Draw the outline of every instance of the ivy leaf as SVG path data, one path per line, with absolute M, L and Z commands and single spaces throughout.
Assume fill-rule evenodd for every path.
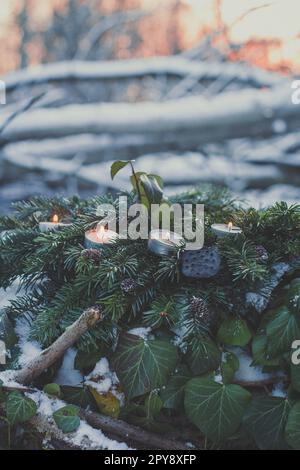
M 120 402 L 116 396 L 110 391 L 106 393 L 99 393 L 96 389 L 91 386 L 90 385 L 89 389 L 95 400 L 98 408 L 100 412 L 106 415 L 114 418 L 118 418 L 120 413 Z
M 9 394 L 6 406 L 6 412 L 7 418 L 10 424 L 14 425 L 18 423 L 23 423 L 29 420 L 36 414 L 37 410 L 37 404 L 32 399 L 24 397 L 21 393 L 17 392 L 13 392 Z
M 238 357 L 234 354 L 230 352 L 226 352 L 223 356 L 224 356 L 221 364 L 221 369 L 223 380 L 224 383 L 227 384 L 231 383 L 234 377 L 235 373 L 239 370 L 240 364 Z
M 64 385 L 66 386 L 61 386 L 61 389 L 62 395 L 65 401 L 74 405 L 76 405 L 82 408 L 93 407 L 94 405 L 94 400 L 87 388 L 71 386 L 68 386 Z
M 245 320 L 238 318 L 229 318 L 224 320 L 221 325 L 217 335 L 219 341 L 224 344 L 228 345 L 244 347 L 249 343 L 252 337 L 252 334 Z
M 14 327 L 11 321 L 6 313 L 0 313 L 0 340 L 4 341 L 6 348 L 9 349 L 13 348 L 18 341 L 17 335 L 16 335 Z
M 76 355 L 74 363 L 75 370 L 76 369 L 80 371 L 85 371 L 91 372 L 94 368 L 98 361 L 103 357 L 104 357 L 103 350 L 99 350 L 90 352 L 79 350 Z
M 242 418 L 248 404 L 251 399 L 251 395 L 248 391 L 237 385 L 222 385 L 206 378 L 194 378 L 187 383 L 185 397 L 185 408 L 187 416 L 200 430 L 204 435 L 214 442 L 222 442 L 236 432 L 241 424 Z
M 280 364 L 280 358 L 272 358 L 272 359 L 268 357 L 268 339 L 266 335 L 258 335 L 253 338 L 252 344 L 253 366 L 263 366 L 278 367 Z
M 245 426 L 253 437 L 258 447 L 263 450 L 283 450 L 288 448 L 284 434 L 288 416 L 291 408 L 291 405 L 289 401 L 281 398 L 266 396 L 262 396 L 254 399 L 246 413 L 244 419 Z
M 296 316 L 291 313 L 285 305 L 276 310 L 275 316 L 266 327 L 266 332 L 268 339 L 268 351 L 272 358 L 276 357 L 281 353 L 289 351 L 294 340 L 299 339 L 300 337 L 300 328 Z
M 174 369 L 177 362 L 178 356 L 176 347 L 166 341 L 156 340 L 150 340 L 146 341 L 136 336 L 125 334 L 121 340 L 118 346 L 114 360 L 114 367 L 121 382 L 124 387 L 129 399 L 142 395 L 152 390 L 165 384 L 170 374 Z
M 43 391 L 47 394 L 54 397 L 61 397 L 61 389 L 59 385 L 55 383 L 51 383 L 44 386 Z
M 71 433 L 76 431 L 80 427 L 79 409 L 77 406 L 72 405 L 68 405 L 58 410 L 53 414 L 53 418 L 58 427 L 65 433 Z
M 295 313 L 299 313 L 300 311 L 300 278 L 296 278 L 291 282 L 287 295 L 287 301 L 290 309 Z
M 297 402 L 292 408 L 289 414 L 286 427 L 285 434 L 287 442 L 292 448 L 296 450 L 300 450 L 300 402 Z
M 121 160 L 113 163 L 111 167 L 111 179 L 113 180 L 118 173 L 125 167 L 130 164 L 130 161 L 121 161 Z
M 170 379 L 166 386 L 162 388 L 161 393 L 160 391 L 160 396 L 163 402 L 163 407 L 170 409 L 179 409 L 182 405 L 184 396 L 184 392 L 185 386 L 188 381 L 191 378 L 187 368 L 182 366 L 178 368 L 178 370 Z
M 202 375 L 214 370 L 218 368 L 220 364 L 221 358 L 221 352 L 217 346 L 208 336 L 203 335 L 200 337 L 196 337 L 192 339 L 189 345 L 187 356 L 187 362 L 194 375 Z
M 163 406 L 163 404 L 162 400 L 156 391 L 152 391 L 147 398 L 145 402 L 146 415 L 148 419 L 152 419 L 158 416 Z

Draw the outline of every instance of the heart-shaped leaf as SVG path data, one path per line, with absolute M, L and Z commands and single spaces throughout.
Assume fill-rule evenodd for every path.
M 125 334 L 121 340 L 118 346 L 114 360 L 114 367 L 129 399 L 142 395 L 152 390 L 165 384 L 170 374 L 174 369 L 178 359 L 177 348 L 166 341 L 156 340 L 144 340 L 136 336 Z
M 254 399 L 247 411 L 244 418 L 244 422 L 246 427 L 255 440 L 258 447 L 263 450 L 276 450 L 285 449 L 288 447 L 285 439 L 285 429 L 289 413 L 291 409 L 291 403 L 287 400 L 281 398 L 266 396 L 262 396 Z
M 188 381 L 191 378 L 189 373 L 187 367 L 178 367 L 178 371 L 172 376 L 166 386 L 161 389 L 160 395 L 163 402 L 163 407 L 170 409 L 178 409 L 182 406 L 185 386 Z
M 252 334 L 245 320 L 238 318 L 229 318 L 223 321 L 218 332 L 218 340 L 224 344 L 228 345 L 244 347 L 248 344 L 252 337 Z
M 288 444 L 296 450 L 300 450 L 300 402 L 297 402 L 292 408 L 289 414 L 286 427 L 285 434 Z
M 111 167 L 111 179 L 113 180 L 118 173 L 125 167 L 130 164 L 130 161 L 117 161 L 113 163 Z
M 237 431 L 241 423 L 243 415 L 251 398 L 251 394 L 248 391 L 237 385 L 221 385 L 207 378 L 194 378 L 187 383 L 185 397 L 185 409 L 188 417 L 200 430 L 204 435 L 214 442 L 222 442 Z
M 201 337 L 197 337 L 193 338 L 189 345 L 187 356 L 187 362 L 192 371 L 196 375 L 202 375 L 214 370 L 218 368 L 220 364 L 221 358 L 221 352 L 215 343 L 206 335 L 202 335 Z
M 268 351 L 271 357 L 273 358 L 277 356 L 281 353 L 290 351 L 291 346 L 294 341 L 300 338 L 300 330 L 299 321 L 295 315 L 291 313 L 287 307 L 284 306 L 277 309 L 274 317 L 267 326 L 266 331 L 268 339 Z
M 55 383 L 53 383 L 45 385 L 43 391 L 47 394 L 51 396 L 57 397 L 61 397 L 61 389 L 59 385 Z
M 72 405 L 68 405 L 58 410 L 53 414 L 53 418 L 58 427 L 65 433 L 71 433 L 76 431 L 80 425 L 80 419 L 78 415 L 79 413 L 79 407 Z
M 18 392 L 13 392 L 9 394 L 6 406 L 6 410 L 7 418 L 11 425 L 14 425 L 18 423 L 23 423 L 29 420 L 36 414 L 37 410 L 37 404 L 31 399 L 24 396 Z
M 90 385 L 89 389 L 94 398 L 98 408 L 100 412 L 106 415 L 114 418 L 118 418 L 120 413 L 120 402 L 116 396 L 110 391 L 106 393 L 99 393 L 96 389 L 91 386 Z

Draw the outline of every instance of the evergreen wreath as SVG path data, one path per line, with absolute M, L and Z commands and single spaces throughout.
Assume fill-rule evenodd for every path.
M 10 328 L 18 317 L 24 316 L 30 324 L 30 337 L 46 349 L 91 306 L 97 306 L 104 320 L 78 340 L 75 367 L 88 375 L 102 357 L 106 357 L 119 380 L 118 393 L 96 391 L 88 383 L 77 394 L 69 387 L 60 387 L 65 400 L 75 405 L 88 406 L 155 432 L 171 433 L 178 426 L 196 446 L 200 445 L 199 432 L 209 447 L 257 447 L 261 449 L 300 449 L 300 366 L 292 362 L 293 343 L 300 340 L 300 206 L 280 202 L 265 210 L 245 209 L 225 189 L 207 185 L 170 198 L 171 203 L 201 203 L 205 205 L 205 246 L 218 248 L 222 260 L 220 270 L 214 277 L 199 279 L 185 277 L 181 271 L 182 246 L 171 255 L 159 257 L 149 251 L 144 240 L 118 240 L 101 252 L 84 248 L 84 234 L 101 222 L 96 210 L 100 204 L 111 203 L 118 211 L 118 199 L 111 195 L 99 196 L 86 200 L 75 197 L 69 199 L 37 197 L 14 204 L 14 215 L 0 217 L 0 287 L 7 288 L 17 279 L 22 289 L 0 317 L 0 336 L 11 350 L 7 369 L 18 369 L 18 349 Z M 112 177 L 129 163 L 132 168 L 133 191 L 127 195 L 132 204 L 137 200 L 145 204 L 161 201 L 163 184 L 158 176 L 135 172 L 131 162 L 116 162 L 112 169 Z M 27 399 L 25 416 L 16 417 L 13 413 L 22 396 L 2 391 L 0 381 L 0 397 L 7 402 L 7 418 L 14 416 L 12 423 L 24 421 L 37 411 Z M 218 240 L 211 230 L 212 223 L 234 221 L 244 231 L 241 235 Z M 55 214 L 72 221 L 71 225 L 56 231 L 40 233 L 39 222 L 48 220 Z M 35 385 L 41 387 L 50 383 L 59 367 L 59 362 L 44 374 Z M 48 387 L 48 393 L 58 393 L 59 387 Z M 125 393 L 125 403 L 118 399 L 118 394 Z

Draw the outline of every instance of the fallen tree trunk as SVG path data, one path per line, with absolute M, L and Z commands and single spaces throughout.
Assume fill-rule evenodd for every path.
M 83 334 L 96 326 L 98 322 L 102 320 L 102 316 L 100 312 L 97 308 L 90 308 L 84 312 L 76 322 L 68 328 L 66 330 L 49 348 L 45 350 L 22 369 L 16 373 L 15 380 L 22 385 L 27 385 L 33 382 L 38 377 L 48 368 L 55 363 L 58 359 L 64 355 L 65 351 L 78 341 Z
M 241 83 L 260 88 L 263 87 L 273 87 L 285 81 L 280 75 L 242 64 L 234 63 L 217 63 L 193 61 L 177 56 L 171 57 L 160 57 L 126 60 L 94 62 L 80 61 L 58 62 L 60 63 L 49 64 L 15 72 L 4 77 L 6 88 L 8 92 L 21 87 L 31 85 L 83 80 L 88 81 L 113 80 L 141 78 L 145 76 L 172 76 L 181 78 L 189 76 L 196 77 L 200 80 L 204 78 L 207 80 L 215 80 L 221 75 L 226 79 L 232 78 Z
M 81 134 L 83 133 L 101 135 L 101 134 L 146 136 L 158 145 L 164 145 L 164 141 L 170 145 L 188 148 L 192 145 L 238 137 L 269 135 L 276 134 L 277 130 L 275 123 L 280 121 L 286 132 L 295 129 L 300 123 L 300 107 L 294 105 L 291 101 L 290 87 L 279 87 L 268 91 L 247 90 L 236 92 L 228 92 L 214 98 L 209 101 L 200 97 L 192 97 L 161 103 L 116 104 L 88 105 L 77 105 L 61 107 L 58 113 L 56 109 L 45 109 L 29 111 L 26 115 L 18 117 L 6 130 L 3 134 L 3 138 L 8 142 L 33 139 L 55 138 Z

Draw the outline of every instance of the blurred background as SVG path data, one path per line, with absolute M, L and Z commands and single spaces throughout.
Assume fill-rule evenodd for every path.
M 7 213 L 11 202 L 35 194 L 80 194 L 84 196 L 127 187 L 126 175 L 121 175 L 112 183 L 109 176 L 111 161 L 118 159 L 136 159 L 136 168 L 161 174 L 167 185 L 167 193 L 184 190 L 201 183 L 211 183 L 229 186 L 233 193 L 255 206 L 264 206 L 282 199 L 292 202 L 300 202 L 300 106 L 292 102 L 292 84 L 300 72 L 300 0 L 256 1 L 252 0 L 61 0 L 0 0 L 0 75 L 6 87 L 6 104 L 0 104 L 0 210 Z

